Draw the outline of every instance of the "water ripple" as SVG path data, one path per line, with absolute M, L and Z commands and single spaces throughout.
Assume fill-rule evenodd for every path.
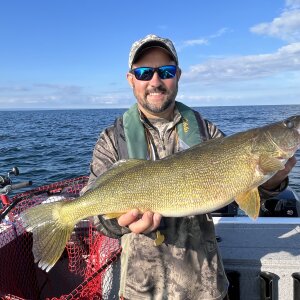
M 20 169 L 21 173 L 17 181 L 30 180 L 34 181 L 34 187 L 65 179 L 88 174 L 93 148 L 101 130 L 113 123 L 116 117 L 122 114 L 126 110 L 120 109 L 99 109 L 97 110 L 70 110 L 48 111 L 0 111 L 1 124 L 5 124 L 5 132 L 0 132 L 0 174 L 4 174 L 16 164 Z M 259 106 L 237 107 L 211 107 L 197 108 L 203 116 L 217 124 L 227 135 L 244 130 L 280 120 L 291 115 L 300 114 L 300 105 L 292 105 L 290 106 Z M 295 167 L 290 177 L 291 185 L 300 193 L 300 166 Z M 300 161 L 300 155 L 299 150 L 297 154 L 298 161 Z

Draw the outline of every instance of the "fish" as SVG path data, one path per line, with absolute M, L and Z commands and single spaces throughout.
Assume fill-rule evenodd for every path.
M 166 217 L 182 217 L 208 213 L 222 208 L 235 200 L 239 206 L 252 219 L 258 218 L 260 207 L 260 199 L 258 187 L 280 170 L 284 169 L 286 161 L 295 154 L 300 145 L 300 114 L 278 122 L 255 128 L 224 137 L 208 140 L 188 149 L 156 161 L 136 159 L 122 160 L 115 164 L 95 181 L 91 190 L 71 201 L 61 201 L 38 205 L 23 211 L 20 215 L 20 219 L 25 229 L 33 234 L 33 252 L 35 260 L 39 267 L 48 272 L 59 259 L 70 237 L 75 225 L 81 220 L 93 216 L 100 215 L 108 219 L 115 218 L 135 208 L 142 213 L 149 211 L 156 212 Z

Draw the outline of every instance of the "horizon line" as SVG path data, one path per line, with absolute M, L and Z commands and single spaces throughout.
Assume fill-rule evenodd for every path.
M 110 110 L 117 109 L 127 109 L 131 107 L 132 106 L 127 106 L 125 107 L 74 107 L 61 107 L 57 108 L 45 107 L 47 108 L 39 107 L 26 108 L 22 107 L 15 108 L 9 107 L 11 108 L 0 108 L 0 111 L 31 111 L 62 110 L 97 110 L 112 109 Z M 258 106 L 300 106 L 300 104 L 290 103 L 292 104 L 249 104 L 229 105 L 210 105 L 200 106 L 196 105 L 196 106 L 189 105 L 190 107 L 195 108 L 219 107 L 237 107 Z

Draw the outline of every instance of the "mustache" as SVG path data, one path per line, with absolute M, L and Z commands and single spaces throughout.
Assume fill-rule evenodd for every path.
M 152 88 L 152 89 L 147 91 L 147 94 L 161 92 L 165 93 L 167 90 L 162 86 L 158 86 L 160 87 Z

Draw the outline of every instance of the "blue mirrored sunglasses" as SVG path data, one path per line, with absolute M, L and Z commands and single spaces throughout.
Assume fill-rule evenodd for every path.
M 176 74 L 177 67 L 174 65 L 164 65 L 166 66 L 161 66 L 157 68 L 147 67 L 140 67 L 130 70 L 130 73 L 134 74 L 137 80 L 146 81 L 147 81 L 151 80 L 155 72 L 157 72 L 159 77 L 162 79 L 167 79 L 174 78 Z

